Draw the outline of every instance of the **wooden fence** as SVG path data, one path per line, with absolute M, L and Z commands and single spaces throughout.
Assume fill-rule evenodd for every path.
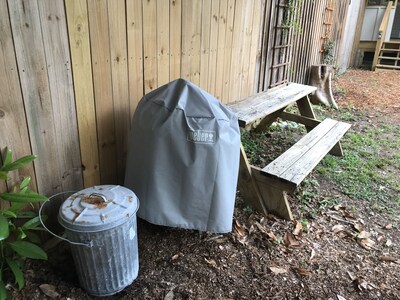
M 275 29 L 271 14 L 278 0 L 29 0 L 0 0 L 0 147 L 11 146 L 16 157 L 31 153 L 39 155 L 34 164 L 16 173 L 8 183 L 10 188 L 22 176 L 32 175 L 32 188 L 46 195 L 67 190 L 75 190 L 101 183 L 123 184 L 130 121 L 138 102 L 144 94 L 180 76 L 190 80 L 226 103 L 235 101 L 269 87 L 271 66 L 277 61 L 270 55 L 275 42 L 271 38 Z M 300 1 L 296 22 L 301 29 L 291 33 L 290 67 L 287 73 L 290 81 L 306 83 L 309 65 L 320 62 L 325 19 L 329 10 L 329 3 L 333 3 L 331 32 L 329 36 L 339 42 L 347 1 L 331 0 L 313 1 Z M 7 186 L 0 184 L 0 190 L 6 190 Z

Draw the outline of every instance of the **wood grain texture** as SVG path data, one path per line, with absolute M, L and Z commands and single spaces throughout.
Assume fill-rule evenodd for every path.
M 318 163 L 341 138 L 351 126 L 349 124 L 329 119 L 325 119 L 316 127 L 289 149 L 263 169 L 263 171 L 271 175 L 299 185 Z
M 157 60 L 158 86 L 161 86 L 169 82 L 170 65 L 169 42 L 170 38 L 169 21 L 170 14 L 169 7 L 169 1 L 162 0 L 158 0 L 157 3 Z
M 218 20 L 218 35 L 217 52 L 216 57 L 217 55 L 217 63 L 215 66 L 215 89 L 213 94 L 216 98 L 222 100 L 223 81 L 224 82 L 223 75 L 224 77 L 224 66 L 225 46 L 227 26 L 227 15 L 228 1 L 221 1 L 220 4 Z
M 110 39 L 111 71 L 112 77 L 112 90 L 114 109 L 115 131 L 116 140 L 117 168 L 117 184 L 123 184 L 124 180 L 125 169 L 127 153 L 128 135 L 131 115 L 130 114 L 130 105 L 128 81 L 127 45 L 126 40 L 126 27 L 125 4 L 125 0 L 116 0 L 112 1 L 108 1 L 109 31 Z
M 76 114 L 74 90 L 72 78 L 71 62 L 69 48 L 67 28 L 65 15 L 64 4 L 62 0 L 43 0 L 38 2 L 41 24 L 49 84 L 55 134 L 55 140 L 57 151 L 57 158 L 60 170 L 62 189 L 64 191 L 80 190 L 83 186 L 82 164 L 80 154 L 79 139 Z
M 98 135 L 100 174 L 101 183 L 109 183 L 107 184 L 117 183 L 116 142 L 114 116 L 113 93 L 111 67 L 111 61 L 110 46 L 109 29 L 108 22 L 109 24 L 107 1 L 103 0 L 98 1 L 88 0 L 88 7 L 90 35 L 92 61 L 91 62 L 93 73 L 93 81 L 95 102 L 97 131 Z
M 193 2 L 191 15 L 192 15 L 192 19 L 190 20 L 192 24 L 191 41 L 192 52 L 191 63 L 191 71 L 190 80 L 199 87 L 200 83 L 200 70 L 201 48 L 201 20 L 202 4 L 202 0 L 190 0 Z
M 218 36 L 218 30 L 219 2 L 221 2 L 217 0 L 213 0 L 211 10 L 211 23 L 210 42 L 209 51 L 210 55 L 209 59 L 208 80 L 208 92 L 213 95 L 215 93 L 216 85 L 216 71 L 215 67 L 217 63 L 217 58 Z
M 39 155 L 35 162 L 35 169 L 38 187 L 39 192 L 49 196 L 62 190 L 62 186 L 61 176 L 62 176 L 58 154 L 57 142 L 57 134 L 55 130 L 55 122 L 53 112 L 53 108 L 47 70 L 47 66 L 38 6 L 37 2 L 29 1 L 8 1 L 10 16 L 21 85 L 22 93 L 26 110 L 26 116 L 29 127 L 30 140 L 32 148 L 32 152 Z
M 96 118 L 93 89 L 93 81 L 91 65 L 91 57 L 89 36 L 88 19 L 87 4 L 85 0 L 73 0 L 65 2 L 67 20 L 73 73 L 73 77 L 78 124 L 83 171 L 84 186 L 93 186 L 100 183 L 99 160 L 96 123 Z
M 157 76 L 157 10 L 157 4 L 156 0 L 143 0 L 143 38 L 144 74 L 144 92 L 145 94 L 157 88 L 158 81 Z
M 129 87 L 130 110 L 131 120 L 136 109 L 138 103 L 142 97 L 144 92 L 143 55 L 143 14 L 142 1 L 128 0 L 126 4 L 127 8 L 127 33 L 128 55 L 128 65 Z
M 201 49 L 200 72 L 200 87 L 207 91 L 208 89 L 208 73 L 210 53 L 209 48 L 210 48 L 211 20 L 211 8 L 212 0 L 204 0 L 202 7 L 202 14 L 201 16 L 202 20 L 201 25 L 202 23 L 201 34 Z
M 1 93 L 0 100 L 0 151 L 4 151 L 4 147 L 10 147 L 13 151 L 14 158 L 18 158 L 31 153 L 30 142 L 28 131 L 28 124 L 25 115 L 25 111 L 20 84 L 14 46 L 6 0 L 0 0 L 0 89 Z M 20 181 L 20 176 L 32 176 L 30 189 L 37 190 L 35 173 L 32 164 L 21 169 L 10 173 L 11 179 L 7 184 L 11 187 Z M 7 191 L 7 185 L 2 181 L 0 181 L 0 192 Z
M 182 0 L 170 0 L 170 61 L 170 81 L 177 79 L 181 77 L 181 39 L 182 29 L 181 25 L 182 19 Z
M 221 100 L 225 103 L 229 103 L 231 99 L 229 97 L 230 88 L 231 68 L 232 47 L 233 39 L 234 22 L 235 12 L 235 0 L 228 0 L 227 13 L 226 30 L 225 37 L 225 48 L 223 60 L 223 68 L 222 85 L 222 89 Z

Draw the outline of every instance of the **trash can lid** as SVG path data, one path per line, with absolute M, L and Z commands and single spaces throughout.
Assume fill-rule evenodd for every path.
M 124 187 L 116 185 L 102 185 L 88 188 L 78 192 L 68 197 L 60 207 L 58 218 L 60 223 L 64 228 L 80 232 L 93 232 L 100 231 L 112 228 L 124 223 L 129 220 L 131 216 L 137 212 L 139 206 L 139 202 L 135 194 L 130 190 Z

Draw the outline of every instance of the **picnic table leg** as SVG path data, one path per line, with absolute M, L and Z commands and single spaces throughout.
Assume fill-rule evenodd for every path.
M 306 96 L 296 102 L 300 113 L 301 115 L 309 118 L 316 119 L 311 103 L 308 96 Z M 331 150 L 329 153 L 336 156 L 343 156 L 343 151 L 340 142 L 338 142 Z M 313 127 L 306 126 L 307 132 L 308 132 L 313 129 L 311 128 Z
M 255 208 L 260 212 L 267 215 L 268 213 L 263 202 L 263 199 L 259 191 L 257 184 L 254 179 L 252 174 L 252 170 L 247 158 L 247 156 L 242 145 L 241 144 L 240 155 L 240 160 L 239 175 L 238 182 L 239 190 L 244 200 L 249 204 Z

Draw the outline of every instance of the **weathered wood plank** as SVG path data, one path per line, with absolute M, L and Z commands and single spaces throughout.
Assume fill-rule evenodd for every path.
M 26 117 L 28 122 L 30 138 L 33 153 L 40 155 L 35 162 L 35 170 L 37 177 L 38 191 L 46 195 L 50 195 L 61 190 L 62 186 L 58 151 L 56 143 L 57 139 L 54 124 L 54 118 L 48 77 L 46 60 L 38 6 L 37 2 L 29 1 L 8 1 L 10 16 L 17 61 L 21 83 L 21 88 L 26 110 Z
M 238 84 L 240 84 L 240 92 L 239 97 L 240 99 L 250 95 L 248 91 L 249 69 L 250 64 L 250 60 L 255 59 L 255 57 L 250 57 L 251 42 L 253 26 L 253 12 L 254 8 L 255 0 L 251 1 L 245 1 L 245 9 L 244 24 L 242 25 L 243 29 L 243 35 L 241 49 L 240 51 L 242 55 L 241 76 L 240 76 Z
M 129 95 L 130 99 L 130 109 L 131 119 L 133 115 L 138 103 L 142 97 L 144 92 L 144 84 L 143 80 L 144 76 L 143 71 L 143 14 L 142 1 L 132 0 L 128 0 L 126 4 L 127 8 L 127 32 L 128 54 Z
M 170 64 L 169 43 L 170 37 L 169 22 L 170 22 L 169 18 L 170 14 L 169 7 L 169 1 L 161 0 L 157 0 L 157 60 L 158 86 L 161 86 L 169 82 Z
M 57 153 L 61 177 L 62 186 L 62 190 L 76 191 L 82 189 L 83 183 L 79 142 L 76 113 L 74 92 L 72 78 L 71 62 L 69 48 L 67 27 L 63 0 L 43 0 L 38 2 L 41 19 L 41 25 L 46 59 L 51 101 L 52 104 Z
M 193 2 L 192 11 L 192 19 L 191 21 L 193 25 L 192 29 L 191 40 L 192 47 L 193 51 L 192 50 L 191 69 L 191 76 L 190 81 L 197 85 L 200 85 L 200 70 L 201 48 L 201 20 L 202 4 L 202 0 L 190 0 Z
M 110 47 L 103 47 L 110 44 L 108 22 L 109 24 L 107 0 L 94 1 L 90 0 L 88 3 L 88 7 L 91 47 L 93 76 L 94 93 L 96 112 L 96 120 L 98 136 L 100 168 L 100 177 L 102 183 L 117 183 L 116 143 L 114 117 L 114 109 L 113 102 L 111 65 L 110 61 L 111 57 L 110 51 Z
M 211 18 L 211 8 L 212 0 L 204 0 L 202 8 L 202 14 L 201 45 L 201 49 L 200 72 L 200 87 L 207 91 L 208 89 L 208 73 L 210 53 L 209 49 L 210 45 L 210 40 Z
M 208 75 L 208 92 L 213 95 L 215 93 L 216 77 L 216 69 L 215 67 L 217 63 L 217 58 L 218 36 L 218 25 L 219 5 L 221 0 L 212 0 L 211 17 L 211 23 L 210 42 L 209 49 L 210 53 Z
M 156 0 L 143 0 L 143 37 L 144 69 L 144 90 L 145 94 L 151 91 L 156 88 L 158 83 L 157 74 L 157 18 L 156 11 L 157 13 Z
M 227 28 L 227 7 L 228 1 L 221 1 L 220 6 L 218 20 L 218 32 L 217 55 L 217 64 L 214 66 L 215 70 L 215 79 L 216 81 L 214 94 L 213 94 L 216 98 L 221 100 L 222 96 L 223 83 L 224 81 L 223 76 L 224 64 L 223 66 L 225 51 L 225 40 Z
M 181 53 L 181 75 L 183 79 L 191 80 L 191 66 L 193 53 L 192 44 L 192 40 L 191 36 L 193 25 L 192 21 L 193 15 L 192 16 L 193 8 L 192 10 L 193 5 L 192 1 L 183 0 L 182 5 L 182 37 L 181 46 L 182 44 Z
M 91 58 L 88 23 L 87 2 L 84 0 L 65 1 L 67 19 L 73 74 L 73 78 L 75 93 L 80 144 L 82 163 L 84 169 L 83 174 L 85 186 L 93 186 L 100 183 L 98 146 L 97 135 L 95 106 L 94 101 L 92 71 L 91 66 Z
M 314 87 L 293 83 L 286 85 L 282 85 L 269 90 L 266 92 L 262 92 L 238 102 L 229 105 L 230 108 L 238 114 L 240 124 L 243 126 L 247 125 L 276 111 L 302 98 L 316 89 L 315 87 Z
M 233 37 L 234 24 L 235 10 L 235 0 L 229 0 L 227 10 L 227 16 L 225 40 L 225 47 L 223 63 L 223 73 L 222 92 L 221 99 L 224 103 L 228 103 L 231 99 L 229 97 L 230 88 L 231 64 L 232 49 Z
M 325 119 L 323 122 L 311 131 L 283 154 L 263 169 L 263 171 L 271 175 L 293 183 L 297 185 L 308 175 L 319 162 L 350 128 L 349 124 L 329 119 Z
M 28 132 L 28 128 L 20 84 L 14 46 L 6 0 L 0 0 L 0 89 L 1 93 L 0 112 L 0 151 L 4 151 L 4 147 L 11 147 L 15 159 L 31 153 L 30 140 Z M 17 171 L 10 172 L 11 180 L 8 182 L 9 188 L 19 182 L 21 176 L 32 176 L 30 189 L 37 190 L 35 172 L 34 174 L 33 164 L 31 164 Z M 0 181 L 0 192 L 6 191 L 8 186 L 2 181 Z
M 170 81 L 177 79 L 181 77 L 181 37 L 182 29 L 181 25 L 182 17 L 182 5 L 181 0 L 170 0 L 170 56 L 171 54 L 170 63 Z
M 108 1 L 109 33 L 110 37 L 111 72 L 112 74 L 112 89 L 114 108 L 115 132 L 116 140 L 117 162 L 117 184 L 123 184 L 126 164 L 127 150 L 129 127 L 131 117 L 130 112 L 130 105 L 128 81 L 127 49 L 126 36 L 126 27 L 125 4 L 125 0 L 115 0 L 113 1 Z

